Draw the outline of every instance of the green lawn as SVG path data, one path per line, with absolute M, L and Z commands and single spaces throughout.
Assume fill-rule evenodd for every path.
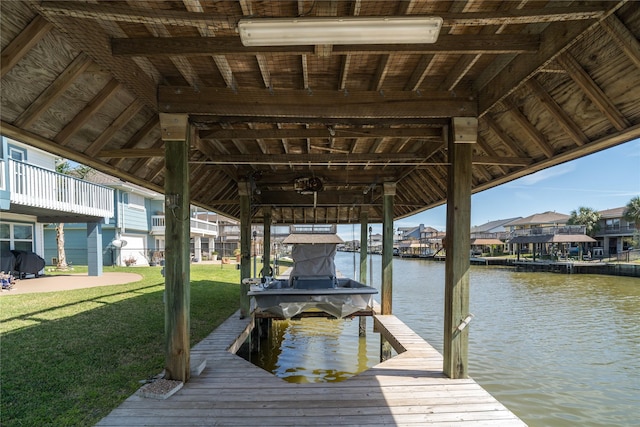
M 130 268 L 123 267 L 112 270 L 140 273 L 144 278 L 136 283 L 39 294 L 6 294 L 0 297 L 0 358 L 1 401 L 0 426 L 92 426 L 140 387 L 139 381 L 155 376 L 163 369 L 164 322 L 163 291 L 164 287 L 160 268 L 148 267 Z M 239 307 L 239 272 L 234 265 L 191 265 L 191 338 L 192 346 L 204 338 Z

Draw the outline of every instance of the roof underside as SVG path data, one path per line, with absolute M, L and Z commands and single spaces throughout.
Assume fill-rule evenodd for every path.
M 199 0 L 147 1 L 5 1 L 1 2 L 2 94 L 2 133 L 160 193 L 164 185 L 164 151 L 158 116 L 160 112 L 187 113 L 195 131 L 190 148 L 190 192 L 193 204 L 238 219 L 239 213 L 238 182 L 251 182 L 253 219 L 258 222 L 268 209 L 275 223 L 355 223 L 366 212 L 370 222 L 382 221 L 382 183 L 397 182 L 393 217 L 404 217 L 445 203 L 448 167 L 446 141 L 451 117 L 479 117 L 478 138 L 473 150 L 473 192 L 481 191 L 542 169 L 640 137 L 640 10 L 634 2 L 508 1 L 483 0 L 465 1 L 221 1 Z M 243 47 L 235 28 L 240 17 L 357 16 L 438 15 L 445 21 L 437 43 L 427 45 L 363 45 Z M 313 178 L 320 179 L 321 192 L 300 191 Z

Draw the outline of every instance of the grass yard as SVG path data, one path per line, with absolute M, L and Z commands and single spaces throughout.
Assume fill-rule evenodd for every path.
M 90 426 L 96 423 L 140 387 L 139 381 L 153 377 L 164 368 L 164 333 L 163 280 L 158 267 L 120 268 L 112 270 L 140 273 L 144 279 L 134 283 L 48 293 L 5 295 L 0 296 L 0 357 L 1 403 L 0 426 Z M 191 267 L 191 345 L 202 339 L 239 308 L 239 272 L 234 265 L 202 265 Z

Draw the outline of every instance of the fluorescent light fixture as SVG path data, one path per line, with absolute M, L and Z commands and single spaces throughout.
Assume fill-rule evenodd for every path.
M 287 18 L 241 19 L 238 23 L 238 29 L 242 43 L 245 46 L 325 45 L 340 44 L 407 44 L 436 43 L 443 21 L 441 17 L 402 16 L 404 17 L 332 17 L 310 18 Z

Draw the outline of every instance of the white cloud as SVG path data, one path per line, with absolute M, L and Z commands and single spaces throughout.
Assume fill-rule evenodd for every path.
M 533 200 L 534 198 L 533 196 L 526 192 L 518 191 L 515 193 L 516 198 L 523 200 Z
M 556 166 L 552 168 L 546 169 L 524 177 L 517 180 L 518 183 L 525 185 L 533 185 L 545 180 L 558 177 L 569 173 L 575 171 L 575 165 L 568 163 L 562 165 Z

